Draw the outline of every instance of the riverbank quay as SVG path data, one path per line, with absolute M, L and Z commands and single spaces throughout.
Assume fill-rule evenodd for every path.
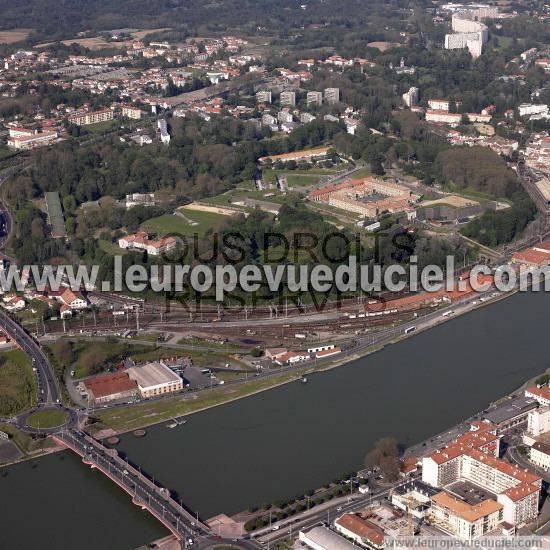
M 122 405 L 101 409 L 91 414 L 104 426 L 90 426 L 90 433 L 96 437 L 107 437 L 165 422 L 175 417 L 187 415 L 257 394 L 318 372 L 322 372 L 347 365 L 352 362 L 378 352 L 388 345 L 399 342 L 477 309 L 488 306 L 515 294 L 517 289 L 507 293 L 498 293 L 492 289 L 481 296 L 470 296 L 464 300 L 399 325 L 374 333 L 356 339 L 356 345 L 345 350 L 335 358 L 314 361 L 300 366 L 284 367 L 259 373 L 251 381 L 238 381 L 228 382 L 224 386 L 187 393 L 183 395 L 163 398 L 126 406 Z

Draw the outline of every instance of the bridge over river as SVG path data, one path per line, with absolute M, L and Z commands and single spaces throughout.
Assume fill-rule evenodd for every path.
M 117 451 L 106 447 L 80 430 L 68 429 L 55 434 L 53 438 L 60 444 L 64 445 L 82 457 L 84 463 L 99 470 L 113 481 L 130 495 L 134 504 L 148 511 L 167 527 L 179 541 L 210 536 L 210 529 L 187 511 L 179 502 L 174 499 L 169 490 L 157 484 L 120 456 Z

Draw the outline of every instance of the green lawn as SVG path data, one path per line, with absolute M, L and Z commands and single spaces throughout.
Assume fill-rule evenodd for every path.
M 481 201 L 486 201 L 497 200 L 503 202 L 510 203 L 510 200 L 504 197 L 502 198 L 496 198 L 486 193 L 466 187 L 467 188 L 461 188 L 450 182 L 444 185 L 444 191 L 453 193 L 457 195 L 476 200 Z
M 36 403 L 36 378 L 32 369 L 31 363 L 25 354 L 19 349 L 0 353 L 0 414 L 5 415 L 10 415 L 15 414 L 31 407 Z
M 31 453 L 54 446 L 55 444 L 50 438 L 44 439 L 34 439 L 29 435 L 21 431 L 13 425 L 0 423 L 0 430 L 8 434 L 10 438 L 19 448 L 23 453 L 27 454 Z
M 228 216 L 213 213 L 187 209 L 183 207 L 179 209 L 185 217 L 181 217 L 176 215 L 164 215 L 148 220 L 141 225 L 142 230 L 162 236 L 168 234 L 178 234 L 186 236 L 197 234 L 202 238 L 208 229 L 216 230 Z
M 29 416 L 27 420 L 27 424 L 32 427 L 44 429 L 57 427 L 63 425 L 67 418 L 67 414 L 65 411 L 53 409 L 54 410 L 47 410 L 39 411 Z
M 364 178 L 372 175 L 372 172 L 367 168 L 362 168 L 351 174 L 352 178 L 356 179 L 360 178 Z
M 116 243 L 109 241 L 104 240 L 99 238 L 98 243 L 99 248 L 104 252 L 111 255 L 123 255 L 127 254 L 127 250 L 120 248 Z
M 106 132 L 110 132 L 119 126 L 119 121 L 115 120 L 106 120 L 108 121 L 99 122 L 94 124 L 86 125 L 83 127 L 85 131 L 91 134 L 102 134 Z

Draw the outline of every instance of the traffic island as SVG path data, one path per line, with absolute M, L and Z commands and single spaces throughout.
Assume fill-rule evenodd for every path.
M 44 410 L 38 411 L 28 416 L 26 420 L 26 423 L 29 427 L 37 429 L 50 429 L 59 427 L 63 425 L 67 422 L 68 418 L 66 411 L 57 409 L 52 409 L 50 410 Z

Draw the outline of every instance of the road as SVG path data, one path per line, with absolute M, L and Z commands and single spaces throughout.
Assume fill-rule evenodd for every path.
M 58 384 L 52 367 L 38 343 L 15 321 L 6 313 L 0 310 L 0 327 L 31 359 L 38 381 L 37 407 L 14 418 L 12 422 L 23 431 L 45 435 L 53 435 L 58 442 L 64 444 L 82 457 L 84 462 L 100 470 L 132 496 L 134 504 L 146 509 L 187 545 L 197 542 L 199 548 L 210 548 L 218 544 L 234 544 L 233 542 L 215 538 L 210 532 L 209 528 L 203 524 L 174 499 L 168 490 L 158 486 L 132 465 L 122 460 L 115 451 L 111 450 L 81 431 L 80 426 L 85 423 L 86 413 L 70 407 L 65 407 L 61 404 Z M 63 410 L 67 415 L 67 419 L 63 426 L 45 429 L 33 428 L 27 424 L 28 417 L 38 410 Z M 251 550 L 257 547 L 250 540 L 234 545 Z
M 339 499 L 327 506 L 320 506 L 287 519 L 278 522 L 274 522 L 272 526 L 260 529 L 250 534 L 253 538 L 263 544 L 271 544 L 288 539 L 299 530 L 308 529 L 323 523 L 329 524 L 338 516 L 347 513 L 356 511 L 372 503 L 386 498 L 392 488 L 405 484 L 409 480 L 402 482 L 366 495 L 356 495 L 352 497 L 350 502 Z
M 11 318 L 9 314 L 0 309 L 0 327 L 17 345 L 20 349 L 26 353 L 31 360 L 37 376 L 38 384 L 38 391 L 37 402 L 39 406 L 50 406 L 60 403 L 60 393 L 58 383 L 52 368 L 47 357 L 33 337 L 26 332 L 24 328 Z

